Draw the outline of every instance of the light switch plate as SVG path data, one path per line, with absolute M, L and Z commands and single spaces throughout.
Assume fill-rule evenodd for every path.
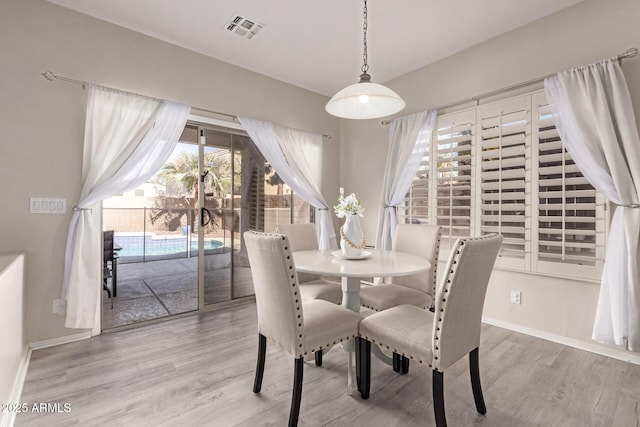
M 39 214 L 66 214 L 66 199 L 60 198 L 48 198 L 30 197 L 30 213 Z

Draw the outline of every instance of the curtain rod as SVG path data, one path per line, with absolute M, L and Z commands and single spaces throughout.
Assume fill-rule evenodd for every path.
M 553 73 L 541 77 L 513 85 L 474 96 L 470 98 L 439 106 L 435 108 L 430 108 L 427 110 L 439 110 L 471 102 L 478 102 L 481 98 L 486 98 L 506 92 L 524 87 L 544 81 L 547 78 L 555 75 L 558 73 Z M 634 47 L 616 56 L 619 61 L 634 57 L 638 54 L 638 49 Z M 381 120 L 381 125 L 389 125 L 393 120 Z
M 137 96 L 141 96 L 162 101 L 162 99 L 139 94 L 134 92 L 125 91 L 118 89 L 97 85 L 84 81 L 57 75 L 50 71 L 46 71 L 40 74 L 46 79 L 50 81 L 58 80 L 80 85 L 84 88 L 88 86 L 104 87 L 110 89 L 114 89 L 129 94 Z M 239 123 L 238 117 L 235 115 L 211 110 L 195 106 L 191 106 L 192 110 L 196 110 L 212 114 L 228 117 L 230 118 L 232 122 Z M 328 134 L 322 134 L 323 138 L 332 139 L 332 136 Z

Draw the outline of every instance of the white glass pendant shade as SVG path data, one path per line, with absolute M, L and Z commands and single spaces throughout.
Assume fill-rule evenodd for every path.
M 348 119 L 373 119 L 388 116 L 403 110 L 406 104 L 394 91 L 382 85 L 369 82 L 360 82 L 344 88 L 334 95 L 326 105 L 325 109 L 329 113 L 335 116 Z
M 388 116 L 400 112 L 405 106 L 405 102 L 392 90 L 382 85 L 371 82 L 371 77 L 368 73 L 369 67 L 367 61 L 367 30 L 368 26 L 367 21 L 367 0 L 364 0 L 363 19 L 363 64 L 359 82 L 344 88 L 334 95 L 326 105 L 325 109 L 329 113 L 335 116 L 347 119 L 373 119 Z

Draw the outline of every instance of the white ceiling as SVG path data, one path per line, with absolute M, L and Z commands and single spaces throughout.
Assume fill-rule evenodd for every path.
M 349 0 L 54 0 L 48 1 L 215 58 L 329 96 L 345 86 L 357 82 L 362 64 L 362 1 Z M 368 5 L 368 61 L 373 82 L 382 83 L 569 6 L 583 0 L 369 0 Z M 224 29 L 234 12 L 265 25 L 263 29 L 250 41 Z

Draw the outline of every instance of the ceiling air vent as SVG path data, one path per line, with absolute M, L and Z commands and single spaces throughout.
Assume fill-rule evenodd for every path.
M 234 13 L 231 18 L 228 22 L 225 27 L 228 31 L 232 32 L 242 37 L 249 39 L 253 38 L 263 27 L 263 25 L 258 23 L 254 20 L 249 19 L 238 14 Z

